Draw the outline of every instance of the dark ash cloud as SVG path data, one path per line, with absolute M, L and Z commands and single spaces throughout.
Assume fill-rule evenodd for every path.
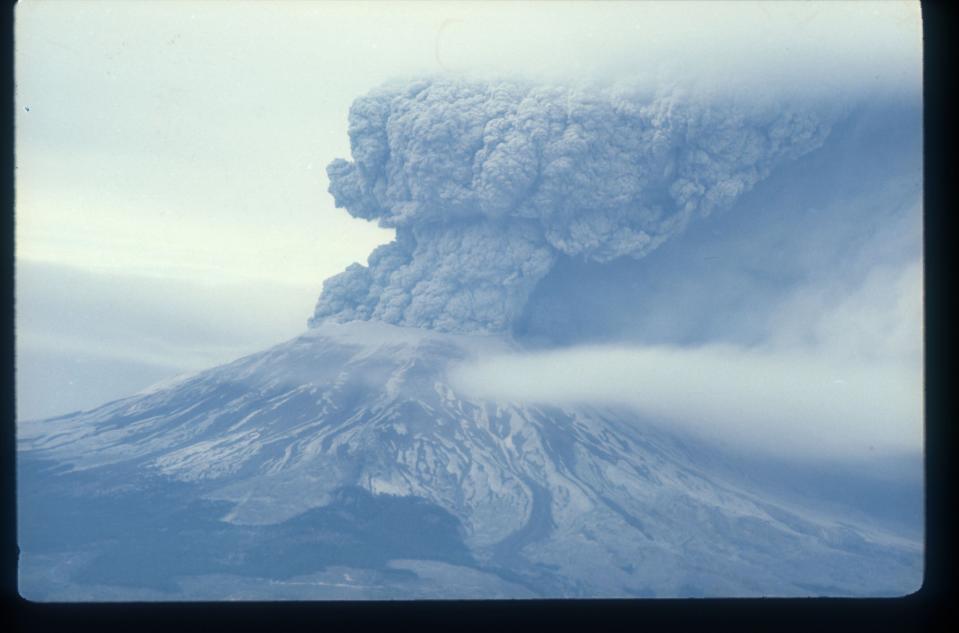
M 353 162 L 337 159 L 327 167 L 335 203 L 353 215 L 396 230 L 396 240 L 373 251 L 366 266 L 356 264 L 326 281 L 310 325 L 325 321 L 373 320 L 451 332 L 493 332 L 506 330 L 521 312 L 529 294 L 562 254 L 600 263 L 623 257 L 642 258 L 693 220 L 726 207 L 768 175 L 775 166 L 819 147 L 828 134 L 836 113 L 797 104 L 746 105 L 730 98 L 698 98 L 674 87 L 654 91 L 622 88 L 582 89 L 511 82 L 469 82 L 439 79 L 381 88 L 353 102 L 349 129 Z

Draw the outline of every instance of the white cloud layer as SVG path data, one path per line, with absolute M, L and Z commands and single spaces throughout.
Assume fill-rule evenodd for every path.
M 586 403 L 624 405 L 635 408 L 654 422 L 668 424 L 740 447 L 793 456 L 865 457 L 922 450 L 923 428 L 921 267 L 917 261 L 900 270 L 877 269 L 857 291 L 831 303 L 827 289 L 805 289 L 781 306 L 779 336 L 760 346 L 707 345 L 696 347 L 581 346 L 546 352 L 486 357 L 453 370 L 451 378 L 456 388 L 472 396 L 501 400 L 561 404 Z M 797 318 L 785 319 L 781 315 L 788 312 Z

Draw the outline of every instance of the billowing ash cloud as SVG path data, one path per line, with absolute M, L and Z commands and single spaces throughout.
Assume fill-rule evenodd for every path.
M 621 257 L 642 258 L 695 218 L 730 205 L 780 163 L 819 147 L 829 132 L 831 117 L 801 106 L 744 106 L 729 100 L 695 99 L 674 88 L 653 92 L 618 88 L 592 89 L 438 79 L 378 89 L 356 100 L 351 108 L 349 130 L 353 162 L 337 159 L 327 167 L 336 207 L 396 230 L 396 240 L 373 251 L 366 266 L 355 264 L 326 281 L 310 325 L 329 319 L 341 321 L 369 319 L 452 332 L 491 332 L 506 329 L 519 314 L 531 290 L 562 255 L 604 262 Z

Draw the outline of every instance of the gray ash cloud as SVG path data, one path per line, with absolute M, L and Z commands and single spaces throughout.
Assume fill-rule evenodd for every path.
M 821 146 L 836 114 L 797 104 L 744 105 L 745 99 L 696 97 L 678 88 L 651 90 L 615 88 L 590 89 L 511 82 L 489 82 L 436 79 L 380 88 L 354 101 L 348 119 L 353 162 L 337 159 L 327 169 L 336 206 L 396 231 L 395 240 L 374 250 L 365 266 L 355 264 L 325 282 L 310 325 L 326 321 L 373 320 L 450 332 L 493 332 L 506 330 L 520 314 L 529 294 L 560 257 L 570 256 L 603 263 L 620 257 L 642 258 L 696 218 L 729 206 L 778 165 Z

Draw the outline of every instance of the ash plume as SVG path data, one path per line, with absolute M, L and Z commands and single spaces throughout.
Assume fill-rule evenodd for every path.
M 396 240 L 374 250 L 365 266 L 355 264 L 325 282 L 310 325 L 326 321 L 372 320 L 460 333 L 505 331 L 519 315 L 532 289 L 562 256 L 605 262 L 621 257 L 642 258 L 685 227 L 690 220 L 729 206 L 781 163 L 821 146 L 836 116 L 800 105 L 744 105 L 729 98 L 694 97 L 675 87 L 654 91 L 618 88 L 584 89 L 513 82 L 490 82 L 437 79 L 380 88 L 354 101 L 348 116 L 353 162 L 337 159 L 326 168 L 337 207 L 396 231 Z

